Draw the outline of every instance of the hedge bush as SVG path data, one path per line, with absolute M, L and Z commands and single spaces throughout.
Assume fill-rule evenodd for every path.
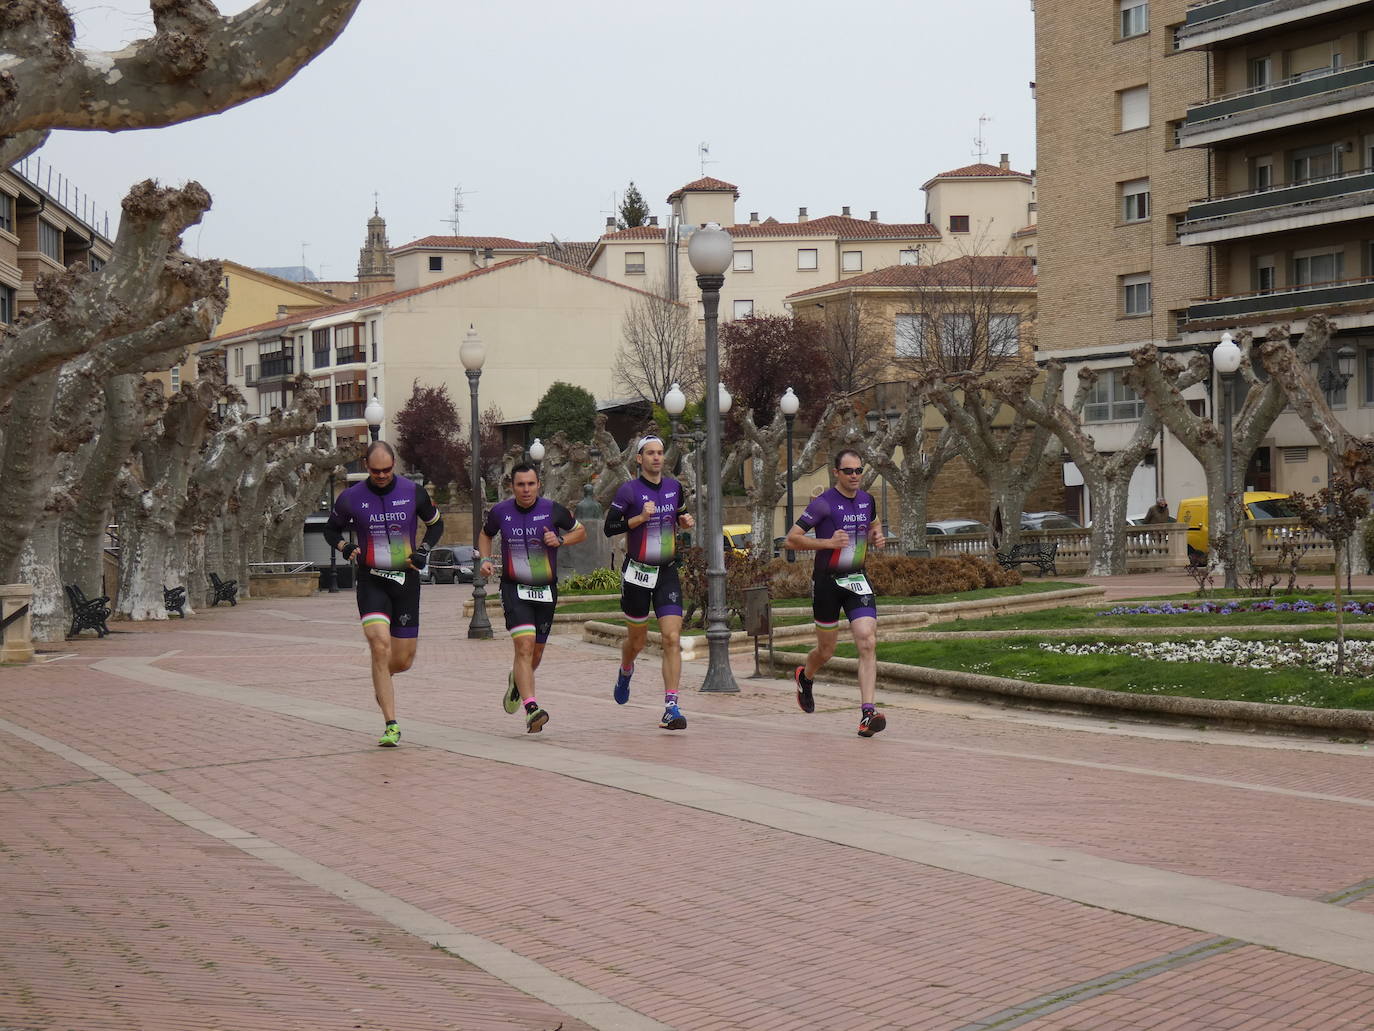
M 901 597 L 957 593 L 985 588 L 1017 585 L 1023 582 L 1019 571 L 1003 569 L 994 562 L 967 555 L 952 557 L 924 558 L 881 554 L 868 556 L 864 572 L 878 596 Z M 772 598 L 810 597 L 813 563 L 810 553 L 792 563 L 779 559 L 774 559 L 764 572 L 772 588 Z

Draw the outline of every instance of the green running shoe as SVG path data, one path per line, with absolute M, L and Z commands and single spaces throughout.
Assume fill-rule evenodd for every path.
M 515 681 L 513 670 L 508 673 L 508 686 L 503 698 L 503 705 L 504 711 L 508 714 L 512 714 L 516 713 L 520 706 L 520 697 Z
M 378 740 L 378 745 L 382 747 L 394 747 L 398 746 L 401 736 L 401 732 L 398 725 L 394 722 L 386 725 L 384 733 Z
M 550 718 L 548 713 L 541 708 L 536 707 L 532 710 L 527 710 L 526 715 L 527 733 L 539 733 Z

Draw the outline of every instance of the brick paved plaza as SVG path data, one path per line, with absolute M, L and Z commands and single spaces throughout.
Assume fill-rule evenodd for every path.
M 1042 715 L 887 693 L 888 732 L 858 739 L 855 689 L 819 684 L 817 714 L 800 714 L 786 681 L 741 680 L 741 696 L 698 696 L 703 665 L 686 667 L 686 732 L 662 733 L 656 659 L 642 660 L 629 707 L 610 700 L 615 655 L 566 633 L 550 641 L 537 695 L 554 718 L 537 737 L 501 709 L 510 642 L 467 642 L 458 611 L 467 587 L 426 586 L 419 661 L 397 680 L 403 747 L 381 749 L 352 594 L 248 603 L 52 648 L 33 667 L 0 669 L 0 1028 L 144 1031 L 207 1029 L 942 1029 L 1167 1031 L 1374 1028 L 1374 751 L 1361 744 L 1293 740 Z

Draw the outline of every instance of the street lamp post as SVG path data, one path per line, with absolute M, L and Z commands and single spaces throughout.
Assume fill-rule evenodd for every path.
M 459 349 L 461 362 L 465 368 L 470 387 L 470 459 L 472 511 L 472 534 L 474 555 L 478 550 L 482 519 L 483 499 L 481 495 L 480 470 L 480 426 L 478 392 L 481 373 L 485 358 L 485 346 L 471 323 L 469 329 Z M 494 636 L 486 608 L 486 580 L 481 571 L 481 562 L 475 562 L 473 586 L 473 612 L 467 635 L 469 639 L 490 639 Z
M 729 233 L 715 223 L 709 223 L 692 233 L 688 247 L 688 258 L 697 274 L 697 284 L 702 293 L 705 323 L 706 482 L 709 493 L 705 533 L 708 550 L 707 580 L 708 584 L 707 614 L 708 670 L 701 688 L 703 692 L 739 692 L 729 664 L 729 632 L 726 610 L 721 481 L 721 402 L 717 332 L 719 301 L 725 273 L 733 258 L 733 243 Z
M 1319 357 L 1318 384 L 1323 391 L 1328 408 L 1334 408 L 1336 395 L 1343 392 L 1354 374 L 1357 352 L 1353 346 L 1345 344 L 1335 351 L 1327 349 Z M 1334 474 L 1333 462 L 1328 451 L 1327 458 L 1327 487 L 1332 489 Z M 1347 589 L 1350 589 L 1351 563 L 1347 552 Z M 1333 511 L 1334 499 L 1328 507 L 1328 512 Z
M 330 547 L 330 562 L 327 583 L 327 593 L 338 593 L 337 566 L 338 551 L 337 547 Z M 328 477 L 328 506 L 331 512 L 335 503 L 335 477 L 332 469 Z
M 379 439 L 380 429 L 385 417 L 384 407 L 374 394 L 369 401 L 364 411 L 364 416 L 368 424 L 371 439 L 374 443 Z
M 1232 401 L 1234 377 L 1241 364 L 1241 352 L 1229 332 L 1224 334 L 1212 354 L 1213 364 L 1221 379 L 1223 432 L 1223 473 L 1224 515 L 1223 526 L 1227 547 L 1224 581 L 1227 590 L 1238 589 L 1236 566 L 1237 559 L 1234 534 L 1235 522 L 1232 427 Z
M 546 454 L 546 449 L 540 438 L 535 438 L 530 445 L 528 449 L 528 453 L 530 460 L 537 464 L 541 462 Z
M 786 421 L 786 526 L 785 533 L 789 533 L 794 521 L 794 494 L 792 473 L 793 469 L 793 423 L 799 408 L 799 399 L 790 385 L 780 400 L 779 405 Z M 795 550 L 789 548 L 786 553 L 787 562 L 795 562 Z

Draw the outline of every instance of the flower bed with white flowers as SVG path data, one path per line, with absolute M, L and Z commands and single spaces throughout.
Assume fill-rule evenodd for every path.
M 1304 669 L 1330 673 L 1335 671 L 1337 648 L 1336 641 L 1270 640 L 1243 640 L 1222 636 L 1217 638 L 1168 641 L 1065 643 L 1042 642 L 1039 646 L 1042 651 L 1069 656 L 1114 655 L 1159 661 L 1219 663 L 1257 670 Z M 1374 641 L 1355 639 L 1345 641 L 1345 675 L 1367 676 L 1374 671 Z
M 1299 613 L 1328 612 L 1334 613 L 1338 607 L 1331 601 L 1317 603 L 1301 599 L 1291 602 L 1273 600 L 1249 601 L 1241 599 L 1234 599 L 1223 602 L 1178 603 L 1167 601 L 1148 603 L 1135 606 L 1120 606 L 1097 612 L 1099 616 L 1166 615 L 1212 615 L 1229 616 L 1235 614 L 1283 612 Z M 1354 615 L 1374 615 L 1374 602 L 1348 601 L 1341 606 L 1342 611 Z

